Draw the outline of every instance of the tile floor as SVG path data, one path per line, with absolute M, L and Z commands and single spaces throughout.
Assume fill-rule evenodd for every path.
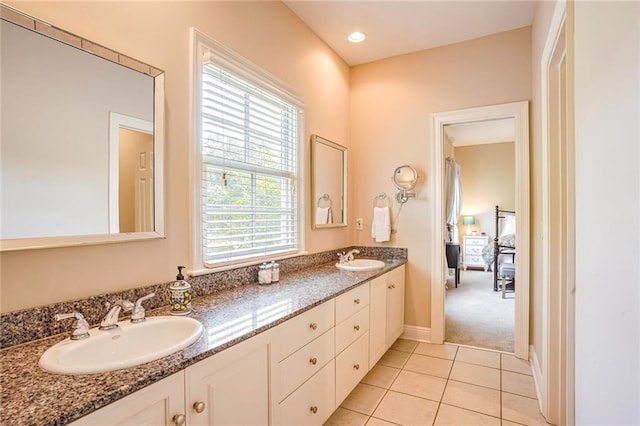
M 480 426 L 547 425 L 539 411 L 531 369 L 528 363 L 508 354 L 459 346 L 451 344 L 435 345 L 399 339 L 353 391 L 324 425 L 331 426 L 435 425 Z

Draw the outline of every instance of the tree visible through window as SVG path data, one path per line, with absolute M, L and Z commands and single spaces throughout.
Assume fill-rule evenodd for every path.
M 201 154 L 201 223 L 203 264 L 213 266 L 244 261 L 298 250 L 297 148 L 299 107 L 213 63 L 205 63 L 202 69 Z

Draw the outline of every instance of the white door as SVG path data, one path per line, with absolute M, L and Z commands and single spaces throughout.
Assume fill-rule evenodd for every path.
M 153 214 L 154 201 L 153 192 L 154 185 L 153 181 L 154 177 L 153 170 L 153 141 L 150 140 L 141 145 L 137 153 L 137 162 L 135 174 L 135 232 L 150 232 L 154 231 Z

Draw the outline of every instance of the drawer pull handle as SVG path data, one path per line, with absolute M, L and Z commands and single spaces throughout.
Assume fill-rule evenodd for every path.
M 308 326 L 313 330 L 316 330 L 317 328 L 317 323 L 312 323 Z
M 205 409 L 205 403 L 201 401 L 200 401 L 193 403 L 193 408 L 196 413 L 202 413 Z
M 309 360 L 309 361 L 312 365 L 316 365 L 317 363 L 317 358 L 314 357 Z
M 310 408 L 310 412 L 314 414 L 316 414 L 318 411 L 318 407 L 316 406 L 311 406 Z
M 360 304 L 360 299 L 358 298 L 356 299 L 354 299 L 354 303 L 356 304 Z
M 173 423 L 177 426 L 181 426 L 185 424 L 186 420 L 186 416 L 183 414 L 175 414 L 172 419 Z
M 359 370 L 360 367 L 359 364 L 354 364 L 354 368 L 355 370 Z
M 354 329 L 355 331 L 359 331 L 360 330 L 360 326 L 358 325 L 354 325 Z

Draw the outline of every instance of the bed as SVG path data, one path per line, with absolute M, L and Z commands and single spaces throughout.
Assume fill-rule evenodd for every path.
M 498 279 L 502 280 L 502 284 L 503 298 L 507 282 L 511 282 L 514 286 L 515 291 L 515 237 L 516 233 L 515 212 L 508 210 L 504 210 L 496 206 L 495 215 L 495 227 L 496 233 L 495 237 L 488 245 L 483 248 L 482 256 L 487 265 L 493 270 L 494 291 L 498 291 Z

